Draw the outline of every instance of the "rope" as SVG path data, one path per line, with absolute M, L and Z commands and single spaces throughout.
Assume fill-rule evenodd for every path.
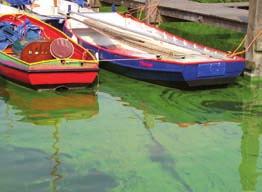
M 148 11 L 150 7 L 151 8 L 152 7 L 151 11 L 147 13 L 146 17 L 141 20 L 142 21 L 149 19 L 154 12 L 156 12 L 157 14 L 159 4 L 159 0 L 158 2 L 149 6 L 145 6 L 146 9 L 147 7 Z
M 133 11 L 133 13 L 137 11 L 138 10 L 142 9 L 144 6 L 145 5 L 140 5 L 142 6 L 138 6 L 135 8 L 130 9 L 129 8 L 128 13 L 132 13 Z M 121 13 L 126 13 L 126 11 L 121 11 L 123 12 L 118 12 Z
M 149 8 L 154 7 L 154 8 L 159 6 L 159 0 L 157 3 L 147 6 L 143 5 L 139 6 L 136 7 L 128 10 L 129 11 L 123 11 L 118 13 L 127 13 L 125 12 L 131 13 L 129 14 L 135 13 L 140 10 L 140 11 L 145 9 L 145 7 Z
M 144 9 L 145 11 L 145 7 L 144 7 L 140 9 L 140 12 L 138 17 L 140 21 L 142 18 L 142 16 Z
M 233 52 L 228 52 L 231 54 L 235 54 L 243 44 L 245 41 L 247 37 L 247 35 L 245 35 L 242 39 L 239 45 L 235 48 Z
M 243 51 L 236 52 L 246 39 L 247 37 L 247 35 L 245 36 L 239 45 L 235 50 L 233 53 L 229 54 L 230 57 L 235 57 L 233 56 L 241 55 L 247 52 L 248 50 L 249 52 L 249 50 L 257 39 L 261 36 L 262 36 L 262 30 L 259 30 L 248 46 L 247 45 L 246 49 L 242 50 Z

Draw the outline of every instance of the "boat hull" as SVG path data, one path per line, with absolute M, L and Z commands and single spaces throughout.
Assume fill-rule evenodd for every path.
M 100 67 L 123 75 L 140 80 L 147 81 L 170 86 L 175 86 L 185 85 L 190 87 L 201 86 L 208 86 L 228 84 L 232 83 L 242 72 L 245 66 L 245 61 L 216 62 L 194 63 L 184 63 L 184 64 L 172 62 L 168 62 L 158 59 L 153 60 L 133 57 L 129 57 L 128 55 L 125 55 L 114 53 L 107 49 L 96 46 L 78 37 L 69 30 L 65 24 L 64 28 L 64 32 L 71 37 L 74 35 L 77 39 L 78 43 L 95 54 L 98 55 L 101 62 Z
M 192 87 L 207 86 L 218 85 L 222 85 L 229 84 L 235 81 L 236 77 L 230 77 L 216 78 L 210 79 L 212 78 L 206 79 L 192 80 L 186 81 L 183 76 L 184 75 L 180 72 L 169 72 L 149 71 L 150 70 L 143 71 L 139 70 L 141 69 L 136 69 L 127 67 L 123 67 L 120 65 L 116 65 L 115 63 L 107 62 L 102 62 L 104 63 L 100 66 L 104 69 L 132 78 L 157 84 L 162 85 L 173 87 L 184 87 L 182 86 L 188 87 L 186 86 Z
M 0 75 L 7 79 L 19 84 L 28 87 L 35 89 L 57 89 L 62 87 L 70 89 L 75 88 L 86 87 L 90 87 L 94 86 L 98 75 L 98 70 L 94 69 L 79 71 L 73 71 L 75 70 L 67 71 L 40 71 L 42 70 L 34 71 L 28 71 L 10 67 L 4 65 L 0 63 Z

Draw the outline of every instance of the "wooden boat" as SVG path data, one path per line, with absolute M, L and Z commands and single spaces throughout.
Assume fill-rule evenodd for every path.
M 81 45 L 90 50 L 98 55 L 100 60 L 105 61 L 101 66 L 105 68 L 136 79 L 167 84 L 173 86 L 184 84 L 191 86 L 213 85 L 226 84 L 233 82 L 243 71 L 245 64 L 245 60 L 240 57 L 230 57 L 224 52 L 203 46 L 186 40 L 135 19 L 128 15 L 121 15 L 117 13 L 86 13 L 82 14 L 76 13 L 71 13 L 70 18 L 65 23 L 64 28 L 64 32 L 78 41 Z
M 93 57 L 91 53 L 75 43 L 62 32 L 43 22 L 30 16 L 21 14 L 0 15 L 0 75 L 18 83 L 36 89 L 57 88 L 61 87 L 72 88 L 87 87 L 93 85 L 96 81 L 98 74 L 98 65 L 97 60 Z

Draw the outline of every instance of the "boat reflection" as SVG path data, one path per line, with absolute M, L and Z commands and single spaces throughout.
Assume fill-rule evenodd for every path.
M 261 110 L 262 106 L 261 93 L 262 85 L 257 85 L 250 88 L 251 97 L 254 98 L 249 102 L 243 105 L 243 110 L 249 112 L 248 114 L 241 116 L 243 117 L 241 126 L 243 134 L 241 140 L 241 155 L 242 159 L 239 168 L 240 179 L 243 191 L 257 191 L 256 186 L 258 177 L 262 175 L 262 171 L 258 172 L 258 162 L 260 150 L 260 138 L 262 134 L 262 121 L 257 117 L 261 117 L 262 112 Z
M 69 91 L 61 93 L 53 92 L 38 92 L 11 84 L 2 79 L 0 79 L 0 96 L 8 105 L 13 107 L 16 111 L 15 114 L 21 117 L 20 121 L 26 122 L 30 122 L 34 124 L 41 125 L 53 125 L 62 119 L 71 120 L 86 119 L 90 118 L 98 113 L 99 109 L 97 98 L 97 96 L 84 90 L 74 91 Z
M 49 158 L 47 158 L 51 160 L 52 164 L 50 172 L 50 190 L 53 192 L 59 191 L 58 190 L 59 181 L 64 177 L 61 173 L 60 168 L 64 166 L 61 159 L 61 150 L 59 145 L 60 139 L 60 131 L 61 123 L 59 123 L 61 119 L 71 120 L 88 119 L 92 117 L 98 113 L 99 109 L 97 98 L 97 96 L 84 90 L 74 91 L 68 91 L 63 93 L 49 92 L 37 92 L 33 90 L 18 86 L 8 82 L 6 80 L 0 79 L 0 100 L 3 100 L 6 104 L 7 108 L 11 108 L 14 109 L 16 116 L 20 117 L 20 121 L 32 123 L 36 125 L 49 125 L 52 129 L 52 142 L 51 146 L 52 150 L 51 154 Z M 39 161 L 43 161 L 40 158 Z M 46 162 L 45 167 L 48 163 Z
M 242 121 L 242 116 L 251 113 L 254 109 L 254 116 L 262 111 L 257 111 L 253 108 L 247 109 L 243 109 L 244 105 L 252 101 L 253 97 L 250 89 L 249 82 L 247 79 L 239 81 L 235 84 L 229 87 L 221 89 L 221 88 L 216 89 L 193 91 L 185 91 L 149 84 L 118 76 L 112 73 L 101 71 L 101 83 L 100 90 L 109 93 L 114 96 L 121 98 L 124 103 L 140 110 L 147 114 L 146 120 L 149 121 L 159 120 L 176 124 L 182 128 L 187 128 L 197 124 L 206 127 L 213 123 L 220 122 L 238 122 Z M 152 122 L 147 122 L 150 124 L 155 124 Z M 148 116 L 152 116 L 149 119 Z
M 53 138 L 53 142 L 52 147 L 53 153 L 50 158 L 53 162 L 53 166 L 51 171 L 50 174 L 52 178 L 51 181 L 51 186 L 52 192 L 57 192 L 58 182 L 60 180 L 64 177 L 62 175 L 59 171 L 59 167 L 61 163 L 60 156 L 59 139 L 60 141 L 59 129 L 59 125 L 56 124 L 54 127 L 53 134 L 52 132 Z
M 223 89 L 219 89 L 190 92 L 181 92 L 180 90 L 170 89 L 126 79 L 121 77 L 115 77 L 112 79 L 121 78 L 121 84 L 116 85 L 115 81 L 111 81 L 113 74 L 102 76 L 102 82 L 101 89 L 121 98 L 125 104 L 127 103 L 132 106 L 143 111 L 143 119 L 141 119 L 152 138 L 154 144 L 153 149 L 161 149 L 162 153 L 165 158 L 169 156 L 164 150 L 162 145 L 154 138 L 150 129 L 154 128 L 157 120 L 174 123 L 181 128 L 188 128 L 196 124 L 205 127 L 210 127 L 211 124 L 222 122 L 235 122 L 242 128 L 241 147 L 241 161 L 238 169 L 242 188 L 243 191 L 256 191 L 256 184 L 258 178 L 262 173 L 258 171 L 257 163 L 259 158 L 260 146 L 260 137 L 262 133 L 262 119 L 260 118 L 262 114 L 262 84 L 258 82 L 251 82 L 246 79 L 241 81 L 230 87 Z M 126 88 L 126 81 L 130 81 L 129 86 Z

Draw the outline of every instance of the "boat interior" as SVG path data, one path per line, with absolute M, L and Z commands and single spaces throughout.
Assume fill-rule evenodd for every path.
M 93 60 L 93 57 L 89 54 L 81 47 L 74 43 L 66 37 L 66 35 L 52 27 L 38 20 L 23 14 L 17 14 L 13 15 L 6 15 L 0 16 L 0 51 L 4 52 L 4 53 L 30 64 L 31 63 L 43 62 L 55 59 L 59 59 L 63 60 L 66 59 L 89 60 Z
M 68 22 L 69 27 L 74 33 L 77 36 L 89 43 L 109 50 L 116 53 L 127 55 L 144 59 L 162 59 L 166 61 L 174 62 L 186 63 L 218 61 L 225 60 L 231 60 L 236 59 L 227 56 L 226 54 L 192 43 L 192 44 L 186 41 L 178 40 L 175 42 L 168 42 L 164 40 L 159 40 L 155 38 L 147 36 L 144 36 L 139 33 L 135 33 L 131 31 L 122 29 L 121 27 L 111 26 L 103 22 L 96 21 L 86 18 L 83 16 L 76 19 L 69 19 Z M 145 24 L 139 24 L 142 26 Z

